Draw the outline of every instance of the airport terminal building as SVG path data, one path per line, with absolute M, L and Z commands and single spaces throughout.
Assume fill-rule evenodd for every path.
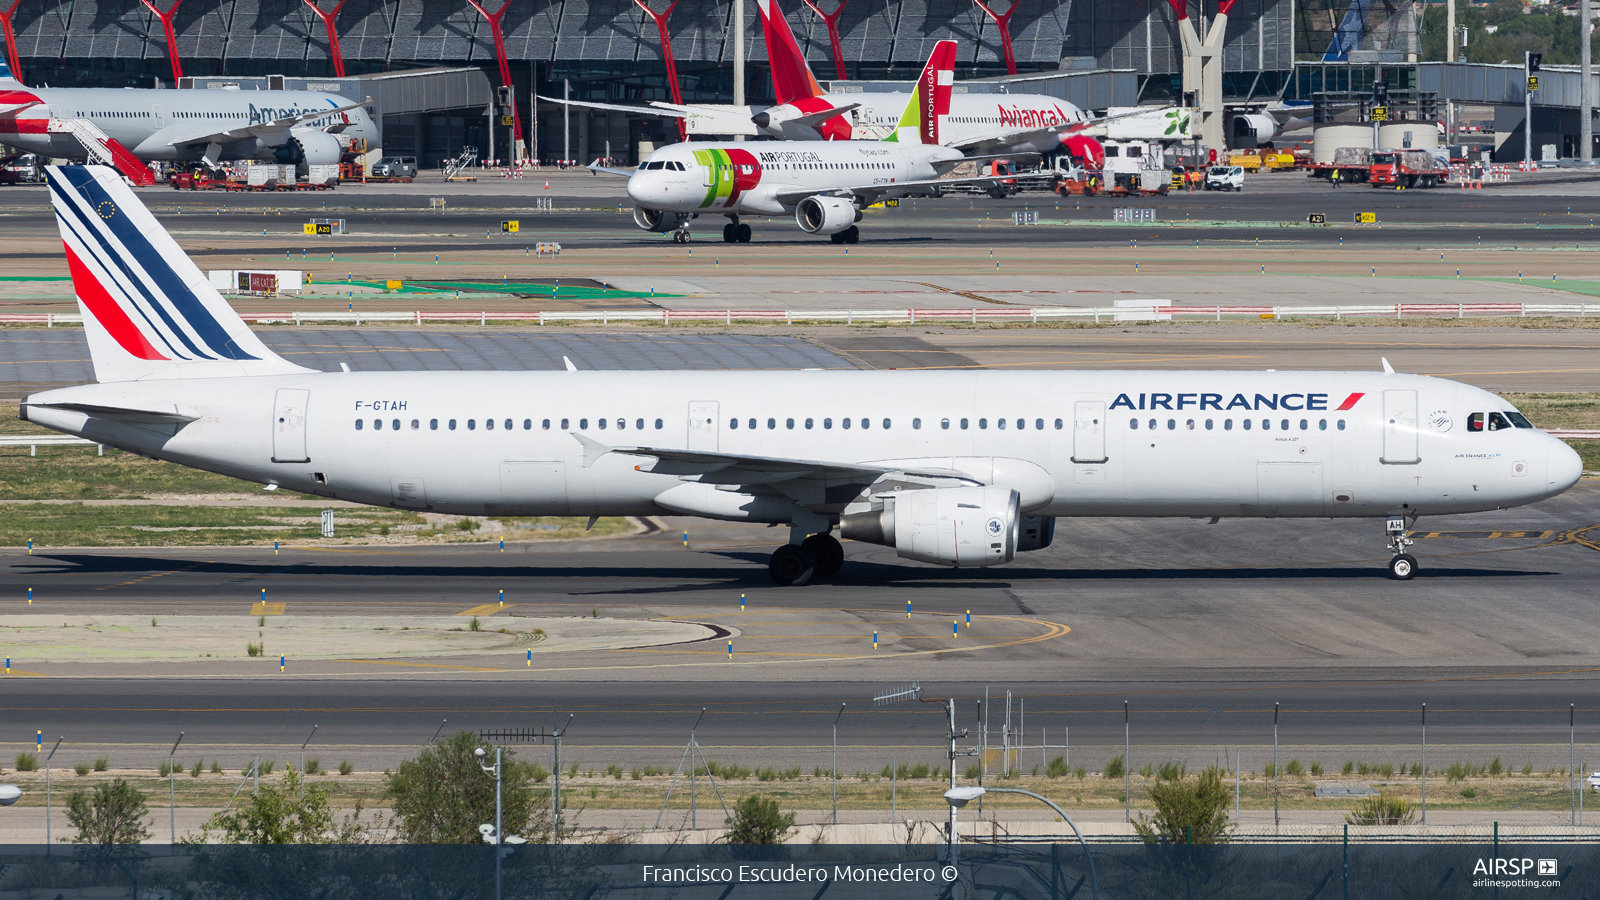
M 481 9 L 471 0 L 346 0 L 332 16 L 301 0 L 190 0 L 167 15 L 176 62 L 171 61 L 163 18 L 136 0 L 21 0 L 5 20 L 24 81 L 55 86 L 170 85 L 180 73 L 186 86 L 203 87 L 276 74 L 322 81 L 410 69 L 478 67 L 489 85 L 501 83 L 494 24 L 500 25 L 506 65 L 517 89 L 519 130 L 537 134 L 541 159 L 561 157 L 563 117 L 546 104 L 530 119 L 529 92 L 559 96 L 565 86 L 573 98 L 627 103 L 671 99 L 658 16 L 669 9 L 668 2 L 653 0 L 651 14 L 632 0 L 482 0 Z M 1175 8 L 1166 0 L 1019 0 L 1014 5 L 954 0 L 818 0 L 814 9 L 801 0 L 781 0 L 780 5 L 820 79 L 913 79 L 939 39 L 959 41 L 962 79 L 1058 71 L 1128 73 L 1138 102 L 1178 102 L 1182 64 Z M 1236 0 L 1227 28 L 1223 59 L 1229 97 L 1274 99 L 1289 80 L 1295 56 L 1295 4 L 1289 0 Z M 731 95 L 734 0 L 692 0 L 673 4 L 663 21 L 683 102 L 727 102 Z M 392 115 L 385 110 L 385 150 L 415 153 L 431 163 L 467 143 L 485 143 L 485 103 L 474 97 L 474 106 Z M 596 114 L 574 117 L 565 139 L 573 156 L 596 155 L 644 140 L 670 140 L 673 128 L 664 121 Z M 744 2 L 748 99 L 754 103 L 771 96 L 756 2 Z M 1201 29 L 1216 8 L 1189 0 Z M 499 128 L 497 144 L 504 150 L 507 129 Z M 157 9 L 171 10 L 171 0 L 155 0 Z
M 0 10 L 10 62 L 30 85 L 269 89 L 280 86 L 375 98 L 386 152 L 416 156 L 431 166 L 471 145 L 485 158 L 507 158 L 513 136 L 542 160 L 609 158 L 630 165 L 641 147 L 678 139 L 677 126 L 669 119 L 591 110 L 568 114 L 535 95 L 624 104 L 660 101 L 725 104 L 733 97 L 734 0 L 343 0 L 189 0 L 13 0 Z M 1418 123 L 1451 116 L 1460 104 L 1494 107 L 1500 158 L 1521 157 L 1523 112 L 1521 67 L 1422 60 L 1418 33 L 1422 6 L 1413 0 L 1378 5 L 1361 0 L 820 0 L 777 0 L 819 80 L 837 90 L 900 88 L 915 77 L 937 40 L 959 42 L 958 91 L 1049 93 L 1090 109 L 1148 103 L 1209 107 L 1194 83 L 1185 89 L 1181 18 L 1187 17 L 1199 42 L 1219 43 L 1220 74 L 1205 66 L 1212 101 L 1235 111 L 1286 98 L 1320 104 L 1317 121 L 1331 123 L 1361 111 L 1375 81 L 1384 81 Z M 1534 145 L 1575 156 L 1578 130 L 1577 73 L 1549 71 L 1533 101 Z M 773 97 L 755 0 L 744 0 L 745 98 L 755 105 Z M 510 82 L 515 108 L 497 105 L 495 87 Z M 1209 34 L 1224 9 L 1228 14 L 1223 35 Z

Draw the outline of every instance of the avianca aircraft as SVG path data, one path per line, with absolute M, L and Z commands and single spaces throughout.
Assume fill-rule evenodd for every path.
M 634 220 L 641 229 L 662 233 L 673 232 L 675 242 L 687 243 L 692 220 L 703 213 L 728 216 L 722 235 L 726 242 L 750 242 L 751 228 L 739 220 L 742 215 L 793 216 L 804 232 L 829 236 L 834 243 L 857 243 L 862 208 L 880 199 L 958 183 L 993 183 L 994 177 L 940 179 L 955 165 L 974 158 L 940 144 L 940 129 L 949 105 L 955 42 L 940 41 L 921 76 L 918 89 L 895 132 L 883 141 L 774 142 L 717 144 L 689 142 L 669 145 L 652 153 L 632 172 L 590 165 L 592 171 L 628 176 L 628 194 L 636 204 Z
M 82 158 L 86 150 L 67 123 L 86 119 L 107 136 L 113 158 L 130 153 L 140 163 L 160 160 L 217 162 L 227 160 L 272 159 L 285 164 L 338 164 L 343 149 L 338 135 L 379 141 L 379 131 L 368 108 L 335 95 L 317 92 L 60 88 L 29 89 L 17 81 L 6 64 L 0 60 L 0 143 L 47 157 Z
M 1509 403 L 1481 389 L 1441 379 L 1384 372 L 1140 371 L 748 371 L 558 372 L 318 372 L 282 360 L 256 338 L 114 171 L 98 167 L 58 167 L 49 182 L 98 383 L 32 394 L 20 407 L 25 420 L 139 454 L 269 485 L 372 505 L 469 515 L 688 516 L 788 526 L 788 543 L 773 552 L 768 571 L 782 585 L 835 574 L 845 555 L 835 536 L 893 547 L 900 557 L 946 566 L 990 566 L 1051 544 L 1055 517 L 1363 517 L 1384 521 L 1394 578 L 1412 578 L 1418 563 L 1406 551 L 1406 528 L 1417 516 L 1494 510 L 1554 497 L 1578 481 L 1581 460 L 1566 444 L 1532 427 Z
M 902 93 L 826 93 L 817 82 L 776 0 L 757 0 L 772 75 L 776 105 L 753 114 L 752 121 L 765 133 L 784 140 L 875 140 L 891 137 L 906 124 L 903 120 L 912 98 Z M 1098 167 L 1105 157 L 1099 141 L 1078 132 L 1099 123 L 1070 102 L 1044 95 L 953 93 L 941 126 L 942 143 L 971 153 L 1001 156 L 1028 153 L 1051 154 L 1064 150 Z M 645 108 L 551 98 L 540 98 L 555 103 L 682 118 L 692 117 L 727 118 L 727 110 L 656 102 Z M 950 58 L 953 82 L 954 54 Z

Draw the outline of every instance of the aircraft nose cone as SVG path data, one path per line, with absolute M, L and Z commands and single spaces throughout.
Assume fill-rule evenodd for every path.
M 1552 438 L 1547 451 L 1547 479 L 1549 487 L 1558 493 L 1571 487 L 1582 477 L 1582 461 L 1580 456 L 1571 446 L 1560 440 Z

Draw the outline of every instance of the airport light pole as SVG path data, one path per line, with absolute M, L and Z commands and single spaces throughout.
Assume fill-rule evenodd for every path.
M 1427 809 L 1426 804 L 1427 796 L 1426 791 L 1428 767 L 1427 762 L 1426 723 L 1426 703 L 1423 702 L 1421 709 L 1422 769 L 1421 792 L 1421 824 L 1426 825 L 1426 815 Z
M 495 900 L 502 900 L 502 846 L 504 842 L 502 828 L 502 747 L 495 747 L 495 762 L 492 767 L 484 765 L 486 751 L 480 747 L 473 752 L 482 770 L 495 779 L 495 800 L 496 804 L 494 833 L 492 842 L 495 846 Z
M 312 739 L 319 726 L 314 724 L 312 731 L 302 745 L 300 749 L 300 796 L 303 801 L 305 792 L 305 779 L 307 775 L 305 761 L 305 751 L 306 747 Z
M 1275 834 L 1279 826 L 1280 821 L 1279 816 L 1279 739 L 1278 731 L 1279 709 L 1280 704 L 1276 701 L 1274 705 L 1273 726 L 1274 752 L 1273 757 L 1273 782 L 1274 820 Z
M 51 803 L 51 767 L 50 763 L 64 738 L 59 736 L 50 753 L 46 757 L 46 795 L 47 801 L 46 816 L 47 838 L 47 854 L 51 843 L 50 823 Z
M 171 844 L 175 845 L 175 754 L 186 733 L 181 731 L 178 737 L 169 753 L 169 837 Z
M 1022 789 L 973 786 L 950 789 L 943 795 L 952 810 L 952 824 L 956 815 L 955 811 L 987 793 L 1001 793 L 1025 795 L 1041 801 L 1053 809 L 1071 828 L 1079 840 L 1088 862 L 1093 898 L 1099 899 L 1098 881 L 1092 855 L 1082 832 L 1065 811 L 1052 801 L 1042 795 Z M 951 864 L 955 865 L 955 860 L 951 859 Z
M 427 743 L 430 747 L 435 741 L 448 720 L 446 719 L 442 719 L 440 724 L 433 735 Z
M 832 725 L 832 825 L 837 827 L 837 784 L 838 780 L 837 759 L 837 726 L 847 704 L 841 701 L 840 709 Z
M 1131 822 L 1131 730 L 1129 716 L 1129 702 L 1125 700 L 1124 707 L 1125 731 L 1125 752 L 1123 758 L 1123 763 L 1125 778 L 1125 823 Z

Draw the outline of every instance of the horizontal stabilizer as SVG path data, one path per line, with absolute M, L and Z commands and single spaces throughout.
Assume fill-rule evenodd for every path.
M 200 416 L 178 412 L 175 408 L 171 410 L 145 409 L 70 402 L 26 403 L 22 409 L 22 417 L 26 422 L 26 411 L 31 408 L 72 411 L 83 413 L 92 417 L 108 419 L 134 424 L 185 424 L 198 420 Z

